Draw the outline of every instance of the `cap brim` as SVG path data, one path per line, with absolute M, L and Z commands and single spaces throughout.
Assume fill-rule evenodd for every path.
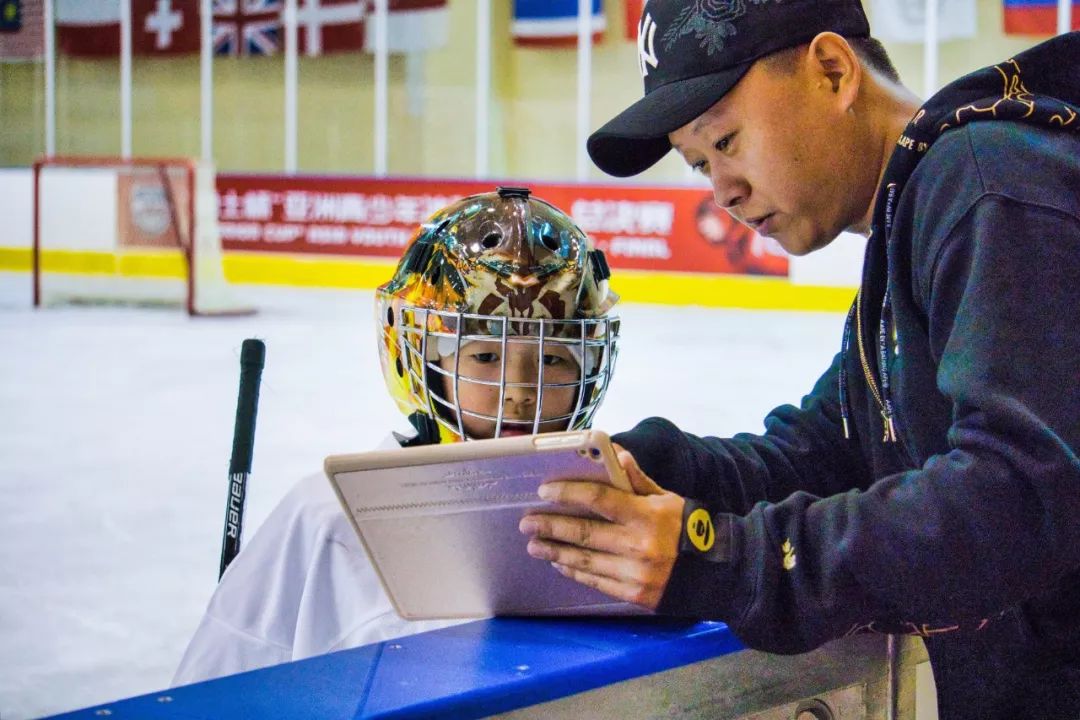
M 667 135 L 697 118 L 717 102 L 736 85 L 753 63 L 749 62 L 716 73 L 671 82 L 653 90 L 592 134 L 588 139 L 587 148 L 592 161 L 604 172 L 617 177 L 628 177 L 644 171 L 660 160 L 671 148 Z

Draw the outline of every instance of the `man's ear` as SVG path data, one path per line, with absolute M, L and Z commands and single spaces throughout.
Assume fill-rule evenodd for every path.
M 842 111 L 846 111 L 854 103 L 863 79 L 861 63 L 847 40 L 834 32 L 825 32 L 817 35 L 811 42 L 804 57 L 812 78 L 817 86 L 833 94 Z

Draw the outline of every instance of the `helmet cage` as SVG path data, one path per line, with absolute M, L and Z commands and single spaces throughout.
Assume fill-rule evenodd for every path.
M 495 423 L 494 436 L 498 437 L 505 426 L 537 434 L 542 424 L 564 421 L 566 431 L 588 427 L 608 388 L 617 354 L 619 319 L 614 317 L 563 319 L 509 317 L 450 311 L 402 305 L 397 312 L 398 357 L 403 360 L 401 368 L 408 376 L 405 380 L 415 406 L 427 408 L 430 415 L 443 429 L 462 439 L 470 439 L 464 427 L 465 416 Z M 464 377 L 459 372 L 462 346 L 474 341 L 499 342 L 500 367 L 498 380 Z M 535 345 L 538 359 L 536 382 L 508 382 L 506 376 L 506 357 L 510 346 Z M 545 383 L 545 348 L 564 346 L 578 362 L 578 377 L 575 382 Z M 460 387 L 463 382 L 499 388 L 498 413 L 494 416 L 463 409 L 460 403 Z M 535 410 L 531 421 L 506 419 L 504 415 L 507 388 L 536 388 Z M 568 387 L 577 388 L 573 411 L 555 417 L 543 417 L 544 393 Z M 452 372 L 443 368 L 438 360 L 452 346 L 455 367 Z M 441 378 L 448 378 L 453 384 L 453 399 L 446 398 Z

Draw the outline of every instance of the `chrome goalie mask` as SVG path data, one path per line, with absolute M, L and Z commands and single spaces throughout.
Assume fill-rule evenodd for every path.
M 381 369 L 392 397 L 426 441 L 445 442 L 589 427 L 609 385 L 617 351 L 619 319 L 606 314 L 619 298 L 608 289 L 608 269 L 603 256 L 567 215 L 521 188 L 499 188 L 497 192 L 466 197 L 440 210 L 419 228 L 408 244 L 391 280 L 376 290 L 376 321 Z

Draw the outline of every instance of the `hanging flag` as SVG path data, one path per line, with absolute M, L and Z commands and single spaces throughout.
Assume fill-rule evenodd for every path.
M 272 55 L 283 50 L 284 34 L 281 15 L 284 3 L 280 0 L 213 0 L 213 54 L 232 56 Z
M 131 0 L 132 32 L 132 53 L 141 56 L 166 56 L 198 52 L 200 46 L 198 0 Z M 120 0 L 56 0 L 56 24 L 57 44 L 61 51 L 74 56 L 97 57 L 116 57 L 120 51 Z
M 0 62 L 34 60 L 40 59 L 43 55 L 44 35 L 43 31 L 42 0 L 0 0 Z
M 55 23 L 57 47 L 64 53 L 83 56 L 110 57 L 119 54 L 119 37 L 120 13 L 119 0 L 55 0 Z
M 201 44 L 200 33 L 200 16 L 198 0 L 132 0 L 132 33 L 133 53 L 141 55 L 174 55 L 198 52 Z
M 873 0 L 871 7 L 873 32 L 875 37 L 885 42 L 922 43 L 925 38 L 926 0 Z M 942 41 L 974 37 L 976 33 L 976 0 L 937 0 L 938 10 L 938 40 Z
M 300 52 L 309 56 L 315 56 L 325 53 L 362 49 L 364 42 L 364 18 L 372 4 L 364 0 L 298 0 L 297 21 Z
M 434 50 L 445 46 L 449 38 L 449 13 L 446 0 L 389 0 L 387 25 L 388 35 L 388 50 L 392 53 L 408 53 Z M 365 24 L 364 49 L 369 52 L 375 52 L 375 24 L 372 17 L 374 10 L 374 2 L 369 2 L 369 12 Z
M 1057 33 L 1058 11 L 1058 4 L 1056 0 L 1004 0 L 1004 29 L 1007 34 L 1053 35 Z M 1071 30 L 1080 30 L 1080 1 L 1073 1 L 1071 9 Z
M 636 42 L 640 23 L 643 12 L 644 5 L 646 0 L 625 0 L 625 39 Z
M 13 33 L 19 31 L 22 26 L 22 10 L 20 0 L 0 0 L 0 33 Z
M 374 53 L 375 39 L 375 27 L 372 18 L 375 7 L 374 0 L 298 0 L 297 22 L 300 53 L 310 56 L 339 52 L 364 50 Z M 447 0 L 388 0 L 388 52 L 401 53 L 431 50 L 446 45 L 449 34 L 449 19 Z
M 297 16 L 298 48 L 300 53 L 310 56 L 346 51 L 374 50 L 373 0 L 298 0 Z M 237 56 L 268 55 L 284 51 L 283 1 L 279 0 L 214 0 L 214 46 L 216 54 Z M 445 45 L 449 34 L 447 0 L 388 0 L 388 49 L 392 54 L 434 49 Z
M 374 50 L 373 0 L 297 0 L 297 27 L 298 51 L 309 56 L 335 52 Z M 284 51 L 284 0 L 213 0 L 212 44 L 215 55 L 234 56 L 274 55 Z M 198 52 L 200 47 L 200 0 L 132 0 L 132 46 L 134 55 L 173 55 Z M 57 45 L 66 54 L 90 57 L 116 57 L 120 47 L 120 0 L 56 0 Z M 432 49 L 445 45 L 449 34 L 447 0 L 389 0 L 388 37 L 390 52 L 397 53 Z M 22 0 L 24 25 L 28 1 L 40 7 L 42 0 Z
M 515 44 L 523 46 L 571 46 L 577 43 L 578 0 L 514 0 L 514 17 L 512 23 L 512 32 Z M 593 43 L 599 41 L 606 27 L 606 20 L 602 7 L 602 0 L 591 0 L 591 27 Z

